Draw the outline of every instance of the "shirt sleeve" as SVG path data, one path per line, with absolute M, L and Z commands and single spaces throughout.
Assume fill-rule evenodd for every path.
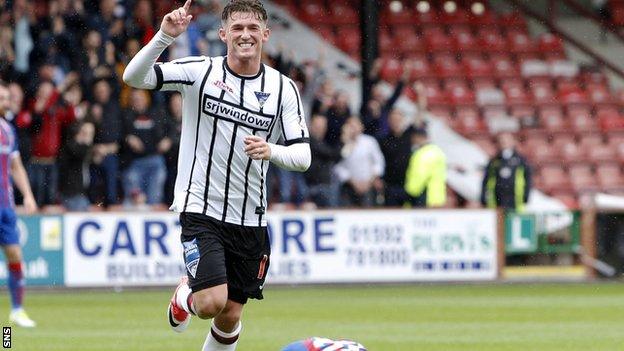
M 281 117 L 281 127 L 282 129 L 284 142 L 286 146 L 298 143 L 309 143 L 309 133 L 306 125 L 304 113 L 298 89 L 293 81 L 286 78 L 284 86 L 284 92 Z
M 194 84 L 196 80 L 201 78 L 202 72 L 204 70 L 206 62 L 209 59 L 203 56 L 199 57 L 188 57 L 165 63 L 158 63 L 154 65 L 154 71 L 156 75 L 156 85 L 154 90 L 171 91 L 177 91 L 181 92 Z

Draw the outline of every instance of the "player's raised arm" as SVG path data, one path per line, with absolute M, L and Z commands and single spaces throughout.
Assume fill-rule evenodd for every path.
M 123 79 L 125 83 L 135 88 L 150 89 L 156 88 L 158 82 L 156 73 L 152 67 L 158 58 L 167 47 L 174 41 L 176 37 L 185 32 L 192 19 L 192 15 L 188 14 L 191 4 L 191 0 L 187 0 L 183 6 L 172 11 L 165 15 L 162 21 L 160 29 L 147 45 L 141 49 L 129 63 L 124 72 Z

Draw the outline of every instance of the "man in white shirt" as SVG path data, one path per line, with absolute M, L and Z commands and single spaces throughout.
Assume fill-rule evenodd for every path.
M 123 78 L 126 83 L 138 88 L 180 91 L 183 98 L 183 117 L 175 195 L 171 209 L 180 213 L 181 236 L 187 273 L 173 295 L 168 310 L 169 323 L 174 330 L 180 332 L 187 328 L 191 314 L 203 319 L 214 318 L 203 348 L 204 351 L 235 350 L 241 328 L 240 317 L 248 298 L 262 299 L 262 289 L 268 268 L 270 251 L 265 212 L 267 206 L 265 176 L 269 162 L 288 170 L 305 171 L 311 162 L 308 132 L 299 93 L 293 81 L 261 63 L 262 46 L 269 39 L 270 31 L 267 26 L 267 13 L 259 0 L 232 0 L 224 7 L 219 37 L 227 46 L 227 57 L 190 57 L 162 64 L 155 64 L 158 57 L 189 26 L 191 0 L 187 0 L 183 6 L 167 14 L 163 19 L 160 31 L 129 63 Z M 281 136 L 286 145 L 275 144 Z
M 349 206 L 368 207 L 373 206 L 376 202 L 375 195 L 382 193 L 383 187 L 383 183 L 380 177 L 384 175 L 385 161 L 377 140 L 373 137 L 369 135 L 363 134 L 363 125 L 358 116 L 354 116 L 349 118 L 343 127 L 341 138 L 344 145 L 342 149 L 342 155 L 343 159 L 335 166 L 334 171 L 343 184 L 342 191 L 343 205 Z

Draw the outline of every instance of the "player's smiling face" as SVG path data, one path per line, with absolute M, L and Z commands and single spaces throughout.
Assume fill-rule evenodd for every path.
M 234 12 L 231 16 L 223 25 L 219 32 L 220 37 L 227 45 L 228 56 L 232 56 L 236 59 L 244 61 L 256 58 L 260 58 L 263 44 L 269 39 L 270 32 L 265 22 L 258 18 L 257 14 L 245 12 Z

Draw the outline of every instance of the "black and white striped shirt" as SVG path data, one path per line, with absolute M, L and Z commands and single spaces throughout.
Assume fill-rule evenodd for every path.
M 188 57 L 183 59 L 153 66 L 157 80 L 155 89 L 180 91 L 183 96 L 183 120 L 174 200 L 171 209 L 177 212 L 201 213 L 225 222 L 249 226 L 266 226 L 265 211 L 267 206 L 265 176 L 270 162 L 248 158 L 244 150 L 244 137 L 251 135 L 259 136 L 274 144 L 282 137 L 286 145 L 310 141 L 298 90 L 294 82 L 274 69 L 263 64 L 255 76 L 241 76 L 232 71 L 227 65 L 225 57 Z

